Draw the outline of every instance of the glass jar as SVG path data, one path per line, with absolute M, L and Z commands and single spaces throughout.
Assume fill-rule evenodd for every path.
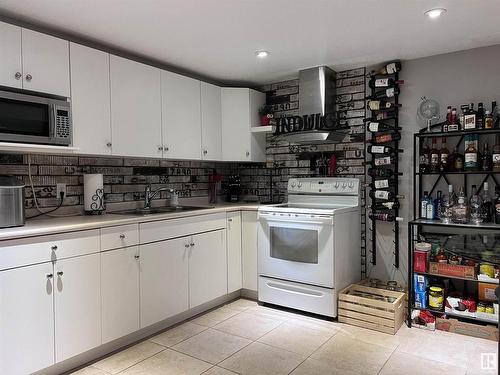
M 477 307 L 477 308 L 476 312 L 480 313 L 484 313 L 486 312 L 486 308 L 485 304 L 480 302 Z
M 429 307 L 435 310 L 443 310 L 444 302 L 444 290 L 442 287 L 438 286 L 431 286 L 429 290 Z

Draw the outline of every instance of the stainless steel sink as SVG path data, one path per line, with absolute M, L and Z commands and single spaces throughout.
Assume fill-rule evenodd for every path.
M 205 206 L 207 207 L 195 206 L 168 206 L 164 207 L 142 208 L 122 210 L 111 212 L 109 213 L 113 214 L 130 215 L 142 216 L 156 214 L 161 214 L 179 212 L 184 212 L 197 210 L 208 209 L 212 207 Z

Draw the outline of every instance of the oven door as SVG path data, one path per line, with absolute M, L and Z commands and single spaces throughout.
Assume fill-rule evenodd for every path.
M 259 260 L 259 275 L 333 288 L 334 256 L 333 227 L 333 217 L 326 215 L 318 215 L 266 212 L 259 212 L 259 232 L 258 236 Z

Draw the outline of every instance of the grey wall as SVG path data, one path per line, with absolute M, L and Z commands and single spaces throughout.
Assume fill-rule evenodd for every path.
M 442 119 L 445 117 L 447 104 L 458 108 L 462 104 L 474 103 L 477 109 L 477 102 L 483 102 L 487 110 L 491 110 L 491 100 L 497 100 L 500 104 L 500 44 L 495 46 L 480 48 L 407 61 L 403 61 L 403 67 L 399 77 L 405 81 L 401 89 L 400 100 L 402 107 L 400 111 L 400 123 L 403 129 L 400 145 L 406 151 L 400 158 L 400 170 L 405 172 L 400 181 L 400 193 L 406 196 L 400 212 L 405 221 L 401 226 L 400 239 L 401 256 L 400 261 L 401 265 L 398 271 L 393 266 L 394 261 L 392 239 L 392 225 L 377 224 L 377 265 L 369 268 L 368 276 L 384 279 L 394 279 L 405 283 L 407 272 L 407 221 L 413 219 L 412 194 L 413 172 L 413 134 L 421 129 L 416 120 L 416 112 L 422 96 L 437 100 L 440 105 Z M 450 148 L 451 139 L 448 139 L 448 148 Z M 446 186 L 442 185 L 443 191 Z

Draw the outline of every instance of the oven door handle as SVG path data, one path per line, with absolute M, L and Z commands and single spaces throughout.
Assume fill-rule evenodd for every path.
M 269 213 L 259 213 L 259 219 L 269 222 L 284 222 L 306 224 L 318 224 L 322 225 L 329 224 L 333 224 L 332 217 L 326 216 L 317 216 L 309 218 L 290 216 L 284 217 L 284 216 L 268 214 Z

